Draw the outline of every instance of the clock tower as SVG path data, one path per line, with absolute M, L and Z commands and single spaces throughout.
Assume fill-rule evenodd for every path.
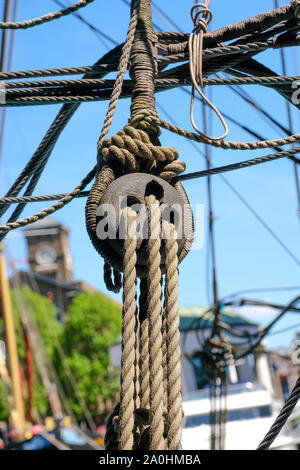
M 69 283 L 73 283 L 73 278 L 72 259 L 69 244 L 69 233 L 68 229 L 52 217 L 46 217 L 30 225 L 23 230 L 27 242 L 28 250 L 28 259 L 30 267 L 30 271 L 34 273 L 50 277 L 59 281 Z

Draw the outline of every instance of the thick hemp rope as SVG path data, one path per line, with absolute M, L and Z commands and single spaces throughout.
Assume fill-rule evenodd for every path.
M 161 278 L 162 276 L 160 267 L 161 261 L 161 256 L 160 252 L 161 244 L 161 213 L 158 202 L 155 196 L 151 195 L 145 198 L 148 211 L 148 268 L 149 272 L 148 279 L 148 310 L 149 332 L 149 345 L 150 399 L 150 450 L 165 450 L 164 429 L 164 419 L 163 415 L 164 409 L 164 396 L 162 358 L 162 333 Z
M 135 342 L 136 308 L 136 263 L 137 259 L 136 250 L 137 245 L 136 230 L 136 220 L 137 214 L 131 208 L 127 207 L 125 213 L 127 230 L 124 245 L 124 263 L 123 286 L 122 342 L 121 379 L 120 419 L 120 450 L 132 450 L 134 439 L 133 433 L 134 429 L 134 412 L 135 408 L 134 399 L 134 387 L 136 348 Z
M 168 450 L 174 450 L 179 449 L 181 445 L 182 405 L 181 392 L 181 374 L 179 318 L 178 285 L 178 259 L 177 254 L 178 250 L 177 237 L 174 225 L 164 220 L 162 227 L 165 239 L 166 259 L 165 302 L 166 332 L 166 347 L 167 389 L 167 407 L 168 431 L 167 438 Z

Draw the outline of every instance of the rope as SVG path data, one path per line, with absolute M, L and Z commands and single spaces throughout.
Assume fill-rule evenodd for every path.
M 16 89 L 17 83 L 15 82 L 12 89 L 7 89 L 6 94 L 7 98 L 5 103 L 0 104 L 1 107 L 59 104 L 65 103 L 70 104 L 78 104 L 84 102 L 102 101 L 110 98 L 114 80 L 82 79 L 80 80 L 49 81 L 37 82 L 21 82 L 22 89 Z M 252 85 L 256 84 L 273 88 L 282 94 L 286 91 L 280 88 L 300 81 L 300 76 L 267 76 L 265 77 L 214 78 L 203 79 L 204 86 L 237 85 Z M 190 78 L 182 78 L 172 77 L 162 78 L 158 77 L 155 81 L 155 93 L 183 86 L 188 86 L 192 83 Z M 132 81 L 128 80 L 123 80 L 123 88 L 119 98 L 129 98 L 132 94 Z M 44 85 L 42 88 L 26 88 L 27 83 L 34 87 L 35 83 Z M 217 72 L 223 67 L 219 65 L 211 73 Z M 203 141 L 215 139 L 203 136 Z M 53 85 L 57 85 L 57 87 L 49 88 Z M 81 89 L 84 94 L 79 94 Z M 226 68 L 231 67 L 227 63 Z
M 167 336 L 167 398 L 168 420 L 168 432 L 167 437 L 169 450 L 176 450 L 180 448 L 181 442 L 182 406 L 181 399 L 181 377 L 180 344 L 179 319 L 178 286 L 178 259 L 177 255 L 178 249 L 177 238 L 174 225 L 164 221 L 163 226 L 164 234 L 166 238 L 165 242 L 166 252 L 166 267 L 165 308 Z
M 264 156 L 259 157 L 236 163 L 218 167 L 191 173 L 185 174 L 180 176 L 180 180 L 183 181 L 202 177 L 209 176 L 226 172 L 240 169 L 247 168 L 254 165 L 265 163 L 300 153 L 300 147 L 295 147 L 295 148 L 279 152 Z
M 148 267 L 149 271 L 148 278 L 148 310 L 149 332 L 149 350 L 150 392 L 150 450 L 165 450 L 164 434 L 163 401 L 164 395 L 162 361 L 162 340 L 161 289 L 161 271 L 160 267 L 161 261 L 160 249 L 161 245 L 160 230 L 160 222 L 161 214 L 158 202 L 154 196 L 150 195 L 145 198 L 146 204 L 148 211 Z
M 20 22 L 0 22 L 0 29 L 24 29 L 28 28 L 48 22 L 62 17 L 70 14 L 80 9 L 93 2 L 95 0 L 79 0 L 71 6 L 61 10 L 55 12 L 49 13 L 40 17 L 29 20 L 27 20 Z
M 68 193 L 61 199 L 57 203 L 30 216 L 13 222 L 10 222 L 0 226 L 0 234 L 5 234 L 11 230 L 14 230 L 18 228 L 23 227 L 29 224 L 33 223 L 46 217 L 60 209 L 73 200 L 81 190 L 85 188 L 93 178 L 96 172 L 96 167 L 94 167 L 88 174 L 72 191 Z
M 204 37 L 204 45 L 207 47 L 220 44 L 241 37 L 239 36 L 245 37 L 258 34 L 263 31 L 270 29 L 274 26 L 282 22 L 290 20 L 294 20 L 299 18 L 299 4 L 298 0 L 292 0 L 291 3 L 280 8 L 257 15 L 253 17 L 221 28 L 211 32 L 206 33 Z M 159 37 L 162 42 L 167 43 L 180 42 L 180 50 L 184 50 L 187 45 L 189 35 L 185 33 L 162 32 Z
M 139 313 L 140 327 L 140 348 L 139 352 L 140 368 L 140 404 L 141 408 L 150 408 L 150 393 L 149 370 L 149 329 L 148 306 L 148 283 L 147 279 L 143 278 L 140 281 Z
M 131 19 L 129 25 L 126 40 L 123 49 L 119 64 L 117 77 L 115 81 L 113 91 L 111 95 L 110 101 L 103 126 L 100 135 L 98 142 L 98 158 L 101 151 L 103 142 L 107 135 L 109 131 L 117 105 L 120 94 L 121 94 L 123 81 L 127 68 L 130 54 L 137 26 L 138 17 L 138 13 L 140 5 L 140 0 L 136 0 L 132 13 Z
M 137 259 L 136 250 L 137 246 L 136 231 L 136 222 L 137 214 L 131 208 L 127 207 L 125 211 L 125 217 L 127 230 L 124 245 L 124 264 L 123 287 L 122 341 L 121 380 L 120 419 L 120 450 L 132 450 L 134 439 L 133 435 L 134 425 L 134 411 L 135 407 L 134 400 L 135 353 L 136 349 L 135 344 L 136 303 L 135 299 L 136 293 L 136 271 L 135 267 Z
M 67 95 L 63 98 L 75 98 L 83 100 L 88 98 L 107 99 L 105 94 L 101 95 L 101 91 L 113 87 L 115 80 L 103 80 L 95 78 L 95 79 L 52 80 L 24 82 L 10 82 L 6 83 L 6 89 L 5 93 L 7 97 L 9 107 L 12 102 L 18 98 L 26 98 L 30 97 L 32 102 L 39 98 L 39 95 L 44 95 L 46 101 L 46 98 L 61 99 L 61 95 Z M 203 79 L 203 83 L 208 86 L 229 85 L 251 85 L 256 84 L 264 86 L 285 85 L 300 81 L 300 76 L 277 76 L 253 77 L 248 76 L 236 78 L 215 78 Z M 161 78 L 158 76 L 155 80 L 155 92 L 162 91 L 180 86 L 184 86 L 192 84 L 191 79 L 187 78 L 179 78 L 173 77 Z M 131 80 L 124 80 L 124 86 L 121 96 L 125 98 L 133 86 Z M 79 90 L 87 93 L 86 98 L 77 94 Z
M 182 181 L 198 178 L 240 169 L 267 162 L 297 154 L 300 152 L 300 147 L 295 147 L 295 148 L 256 158 L 236 163 L 200 171 L 181 175 L 178 178 Z M 8 197 L 0 198 L 0 204 L 6 204 L 26 202 L 26 203 L 39 202 L 61 199 L 65 197 L 68 193 L 61 193 L 57 194 L 17 197 Z M 85 197 L 89 195 L 89 191 L 82 191 L 75 197 Z M 297 159 L 295 163 L 299 163 Z
M 137 0 L 134 5 L 128 29 L 126 40 L 123 49 L 119 64 L 117 77 L 115 81 L 108 108 L 97 146 L 97 155 L 98 165 L 100 168 L 100 162 L 102 147 L 110 128 L 122 88 L 123 79 L 126 72 L 135 32 L 137 25 L 140 2 Z M 86 207 L 86 223 L 89 236 L 96 250 L 101 253 L 108 262 L 112 264 L 106 257 L 106 253 L 103 247 L 98 247 L 98 239 L 95 234 L 96 222 L 96 211 L 100 200 L 100 196 L 104 190 L 101 180 L 102 172 L 100 171 L 97 175 L 89 196 Z M 111 283 L 105 283 L 109 289 Z M 110 179 L 114 178 L 113 174 Z
M 216 141 L 209 139 L 204 138 L 201 136 L 181 128 L 169 122 L 160 119 L 156 121 L 160 126 L 172 132 L 194 141 L 199 142 L 204 142 L 211 145 L 215 147 L 219 147 L 224 149 L 241 150 L 252 150 L 264 148 L 280 146 L 287 145 L 299 142 L 300 138 L 300 134 L 297 134 L 279 139 L 258 141 L 252 142 L 244 142 L 222 141 Z
M 279 37 L 275 37 L 267 41 L 259 41 L 242 44 L 232 45 L 225 45 L 212 48 L 207 48 L 202 51 L 202 55 L 206 60 L 217 57 L 222 56 L 254 51 L 261 52 L 267 49 L 272 48 L 276 49 L 284 47 L 297 46 L 300 40 L 299 35 L 297 35 L 293 38 L 289 37 L 289 40 Z M 117 62 L 113 62 L 100 65 L 57 68 L 30 70 L 3 72 L 0 73 L 0 80 L 10 80 L 14 79 L 64 75 L 91 74 L 97 72 L 106 72 L 115 71 L 117 68 Z M 158 58 L 157 61 L 158 67 L 165 65 L 182 61 L 188 59 L 188 52 L 175 53 L 168 53 L 162 57 Z M 33 86 L 37 82 L 29 82 Z M 10 86 L 10 83 L 5 83 L 6 87 Z M 159 39 L 162 33 L 157 33 Z M 161 44 L 159 42 L 157 48 L 160 48 Z M 15 82 L 23 86 L 22 82 Z M 203 85 L 207 84 L 205 81 Z
M 203 91 L 199 88 L 199 84 L 203 89 L 203 67 L 202 62 L 203 58 L 202 54 L 203 48 L 203 39 L 204 35 L 207 31 L 207 27 L 212 18 L 212 13 L 208 7 L 211 0 L 205 0 L 205 3 L 196 3 L 191 10 L 191 17 L 194 24 L 194 28 L 192 33 L 189 37 L 188 45 L 189 51 L 189 66 L 192 82 L 192 86 L 190 110 L 190 119 L 193 126 L 197 133 L 204 138 L 208 138 L 215 141 L 223 140 L 228 135 L 228 128 L 223 117 L 219 111 L 205 95 Z M 224 128 L 224 134 L 219 137 L 209 137 L 204 133 L 200 131 L 195 122 L 194 117 L 194 107 L 195 89 L 202 98 L 218 116 Z M 193 12 L 197 9 L 196 13 Z
M 34 189 L 55 145 L 56 141 L 66 125 L 78 108 L 79 104 L 71 106 L 63 106 L 57 115 L 43 139 L 36 151 L 16 180 L 5 195 L 8 197 L 17 196 L 32 174 L 32 182 L 26 191 L 25 196 L 30 195 Z M 95 172 L 95 167 L 82 181 L 72 192 L 65 195 L 66 199 L 64 198 L 56 204 L 47 209 L 46 215 L 44 210 L 32 216 L 37 220 L 61 208 L 80 192 L 88 183 L 92 179 Z M 10 217 L 9 223 L 15 222 L 24 208 L 24 204 L 20 204 Z M 101 58 L 95 65 L 99 65 L 103 60 L 104 64 L 109 58 L 114 56 L 114 54 L 119 53 L 119 46 Z M 8 225 L 6 228 L 10 230 L 31 222 L 26 219 L 22 219 L 14 225 Z M 0 206 L 0 215 L 3 215 L 10 205 Z
M 300 397 L 300 379 L 299 377 L 292 391 L 285 404 L 281 410 L 278 416 L 263 440 L 258 447 L 257 450 L 268 450 L 270 446 L 280 432 L 287 420 L 290 416 L 298 401 Z

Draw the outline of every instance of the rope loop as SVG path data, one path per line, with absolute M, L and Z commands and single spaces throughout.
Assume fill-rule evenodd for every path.
M 210 1 L 210 0 L 205 3 L 198 3 L 193 6 L 190 13 L 191 14 L 191 18 L 194 24 L 194 28 L 193 32 L 197 32 L 203 31 L 205 34 L 207 31 L 207 27 L 208 25 L 211 21 L 213 17 L 212 11 L 208 8 Z M 199 11 L 198 8 L 202 8 Z M 200 15 L 202 15 L 202 18 L 200 18 Z M 195 14 L 195 10 L 197 10 L 196 12 Z
M 191 17 L 194 24 L 194 28 L 188 39 L 189 59 L 189 66 L 192 83 L 192 88 L 190 108 L 190 118 L 192 126 L 201 137 L 215 141 L 222 141 L 228 134 L 228 127 L 221 113 L 210 100 L 206 97 L 204 93 L 200 88 L 204 88 L 203 79 L 203 39 L 204 35 L 207 31 L 207 27 L 212 18 L 212 13 L 208 7 L 211 0 L 205 0 L 205 3 L 198 3 L 193 6 L 191 10 Z M 225 132 L 219 137 L 210 137 L 206 134 L 200 131 L 195 122 L 194 115 L 194 111 L 195 89 L 201 97 L 216 114 L 219 118 Z M 202 8 L 195 13 L 194 13 L 200 6 Z

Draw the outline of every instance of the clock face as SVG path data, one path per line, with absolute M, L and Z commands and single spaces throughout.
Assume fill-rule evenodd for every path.
M 56 259 L 56 252 L 53 247 L 46 245 L 42 245 L 36 252 L 35 257 L 38 264 L 42 265 L 46 265 L 54 263 Z

